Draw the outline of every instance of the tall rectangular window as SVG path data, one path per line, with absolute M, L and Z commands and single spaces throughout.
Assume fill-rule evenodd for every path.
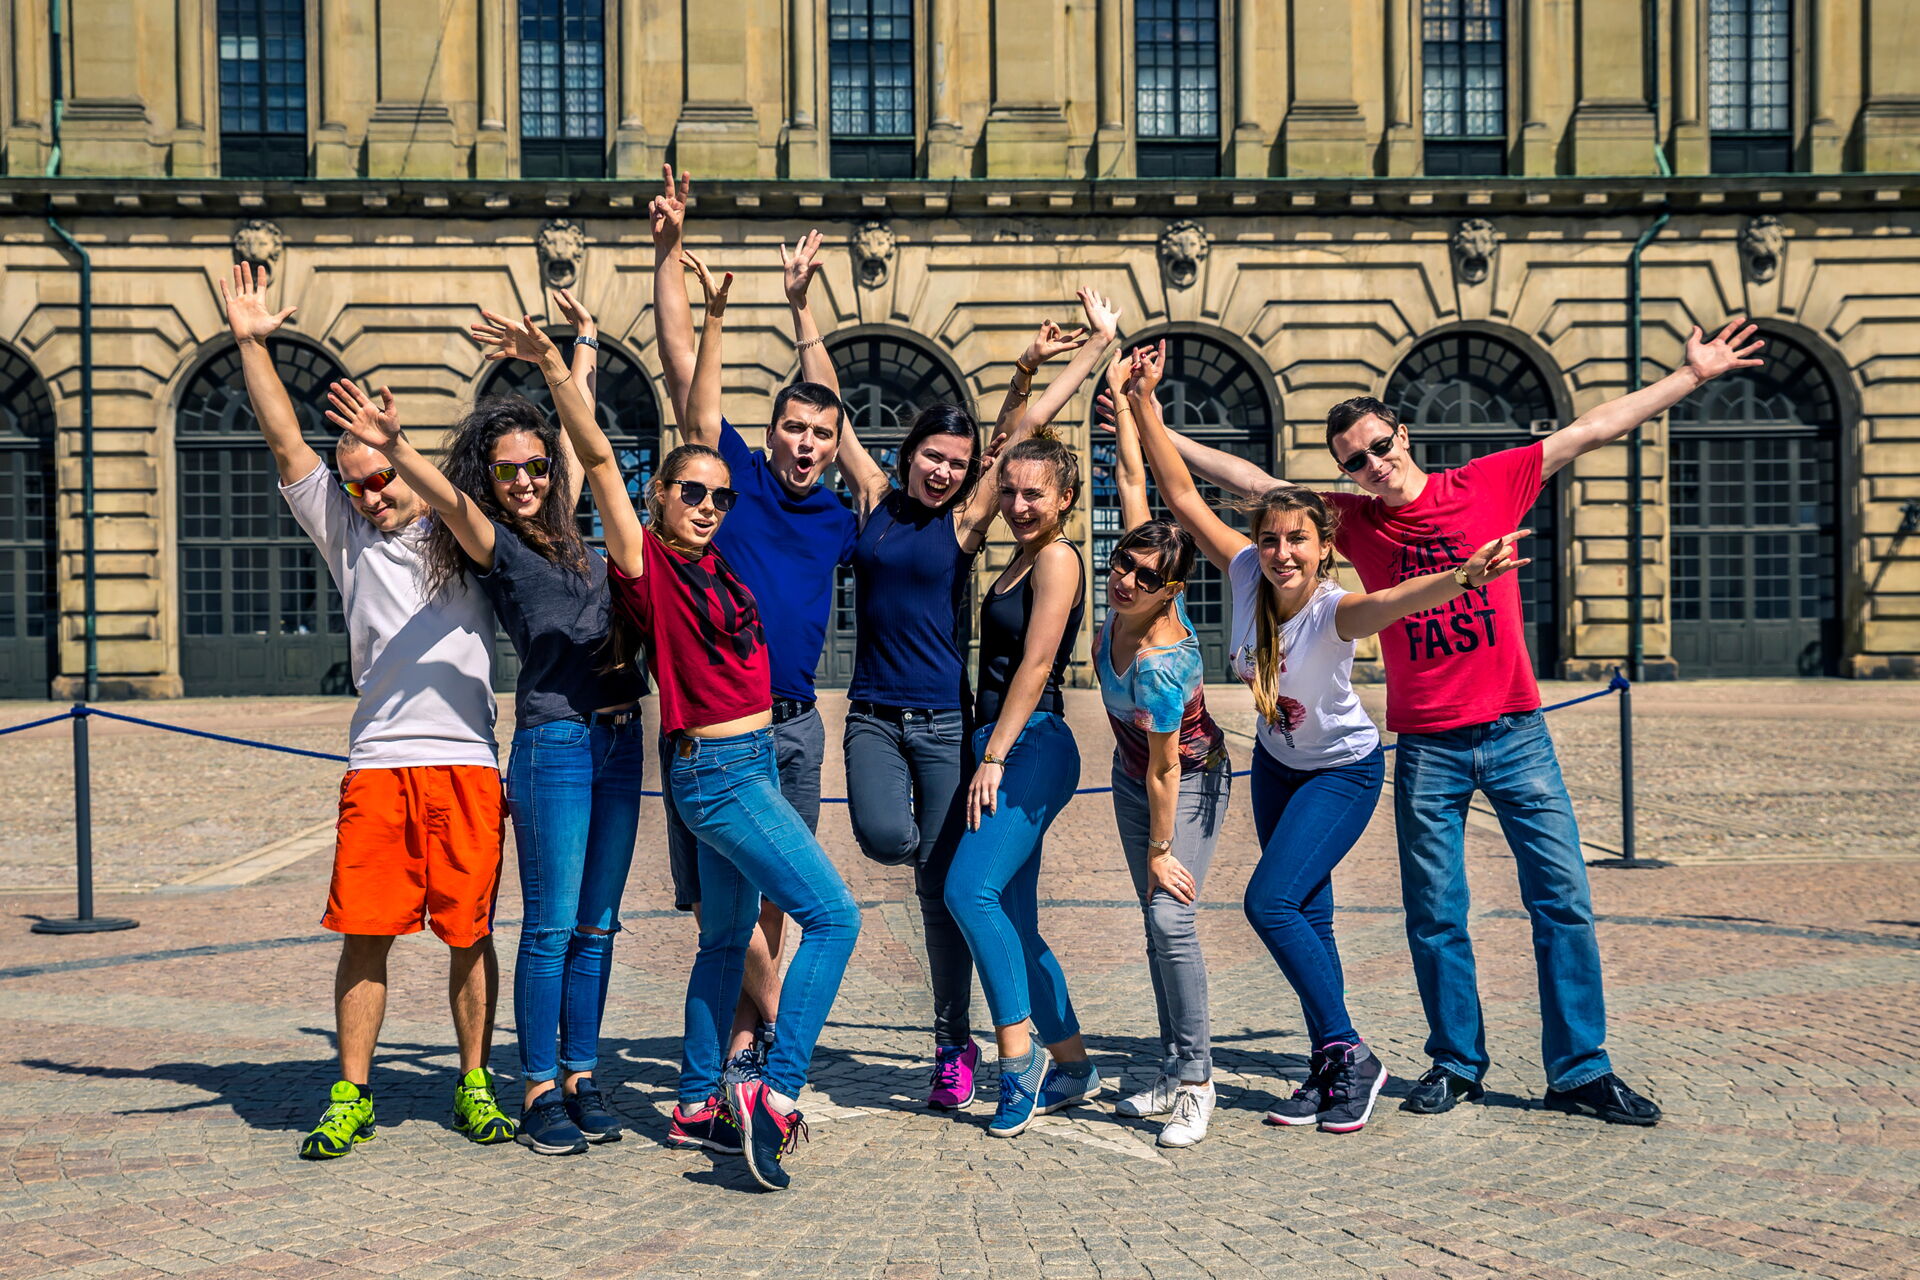
M 913 0 L 829 0 L 830 165 L 832 176 L 850 178 L 902 178 L 915 176 L 915 138 Z
M 1219 69 L 1219 6 L 1216 0 L 1136 0 L 1136 176 L 1190 178 L 1218 176 L 1219 167 L 1220 74 Z
M 1714 173 L 1782 172 L 1790 168 L 1792 147 L 1790 114 L 1791 0 L 1710 0 L 1708 44 L 1709 122 L 1711 137 L 1711 168 Z
M 603 0 L 520 0 L 520 89 L 521 175 L 530 178 L 597 178 L 606 176 L 606 146 L 605 49 Z
M 219 0 L 217 21 L 220 88 L 221 170 L 227 177 L 302 177 L 308 173 L 305 20 L 304 0 Z
M 1424 157 L 1427 176 L 1498 175 L 1506 171 L 1506 102 L 1504 0 L 1422 0 Z

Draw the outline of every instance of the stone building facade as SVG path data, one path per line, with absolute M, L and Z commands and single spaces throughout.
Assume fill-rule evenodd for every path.
M 300 307 L 276 353 L 320 440 L 324 381 L 341 373 L 394 388 L 409 424 L 442 427 L 498 382 L 463 333 L 477 306 L 546 313 L 545 287 L 570 282 L 598 317 L 607 343 L 605 412 L 637 478 L 673 439 L 654 347 L 646 202 L 668 160 L 696 176 L 690 243 L 735 273 L 725 411 L 745 428 L 763 426 L 769 394 L 797 369 L 780 294 L 778 245 L 819 226 L 833 248 L 815 297 L 862 432 L 883 447 L 919 402 L 954 397 L 992 410 L 1035 323 L 1071 317 L 1081 283 L 1119 300 L 1125 340 L 1172 338 L 1171 415 L 1193 432 L 1295 480 L 1336 483 L 1321 426 L 1333 401 L 1371 393 L 1402 407 L 1429 466 L 1524 441 L 1628 389 L 1636 315 L 1645 381 L 1676 366 L 1689 326 L 1750 314 L 1774 345 L 1767 371 L 1718 383 L 1644 431 L 1636 492 L 1626 446 L 1581 458 L 1537 508 L 1530 642 L 1542 674 L 1592 677 L 1638 654 L 1648 675 L 1916 674 L 1920 617 L 1920 79 L 1920 18 L 1910 0 L 1040 0 L 752 0 L 691 8 L 658 0 L 67 0 L 0 0 L 0 697 L 72 696 L 86 673 L 83 454 L 92 422 L 98 679 L 104 696 L 346 691 L 338 603 L 283 511 L 241 394 L 215 282 L 238 256 L 272 266 L 279 303 Z M 1098 553 L 1118 522 L 1107 456 L 1084 393 L 1061 418 L 1093 463 L 1075 529 Z M 1217 577 L 1193 583 L 1193 612 L 1217 663 L 1225 614 Z M 844 606 L 821 675 L 843 682 L 852 647 Z

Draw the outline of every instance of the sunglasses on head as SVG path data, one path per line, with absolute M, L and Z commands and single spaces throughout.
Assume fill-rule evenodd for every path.
M 378 493 L 395 480 L 398 471 L 393 466 L 379 470 L 360 481 L 340 481 L 341 487 L 351 498 L 360 499 L 366 494 Z
M 529 478 L 536 480 L 548 476 L 551 461 L 545 457 L 534 457 L 518 462 L 502 460 L 491 463 L 489 469 L 494 480 L 504 484 L 512 482 L 520 470 L 524 469 Z
M 1376 441 L 1350 456 L 1341 463 L 1342 469 L 1348 473 L 1356 473 L 1365 467 L 1370 456 L 1374 458 L 1384 458 L 1392 449 L 1398 433 L 1398 427 L 1388 435 Z
M 1158 571 L 1142 565 L 1128 551 L 1116 551 L 1110 559 L 1109 568 L 1115 576 L 1124 577 L 1131 572 L 1140 590 L 1150 593 L 1157 592 L 1172 584 Z
M 702 482 L 680 481 L 678 485 L 682 502 L 689 506 L 697 507 L 711 494 L 714 509 L 722 513 L 728 512 L 734 507 L 737 497 L 737 491 L 728 487 L 710 487 Z

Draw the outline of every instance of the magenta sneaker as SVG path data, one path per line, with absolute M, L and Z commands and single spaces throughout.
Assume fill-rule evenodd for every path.
M 967 1107 L 975 1096 L 977 1069 L 980 1055 L 977 1046 L 970 1040 L 965 1046 L 938 1046 L 926 1105 L 932 1109 L 955 1110 Z

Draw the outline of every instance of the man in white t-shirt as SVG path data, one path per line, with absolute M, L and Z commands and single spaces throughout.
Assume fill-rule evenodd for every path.
M 513 1139 L 514 1125 L 498 1106 L 488 1068 L 499 974 L 490 931 L 502 857 L 502 801 L 494 734 L 495 704 L 490 684 L 494 619 L 483 592 L 462 581 L 429 600 L 423 590 L 421 548 L 428 530 L 426 505 L 376 452 L 343 435 L 337 448 L 338 481 L 303 438 L 300 423 L 265 343 L 296 308 L 273 312 L 265 300 L 266 277 L 242 263 L 221 286 L 253 410 L 277 465 L 280 493 L 317 548 L 344 600 L 354 681 L 360 695 L 350 731 L 349 767 L 342 785 L 334 867 L 323 926 L 345 935 L 335 981 L 339 1071 L 326 1111 L 299 1148 L 303 1158 L 326 1159 L 345 1155 L 376 1132 L 369 1069 L 385 1011 L 388 955 L 394 937 L 429 927 L 450 947 L 450 997 L 462 1072 L 453 1100 L 454 1125 L 476 1144 Z

